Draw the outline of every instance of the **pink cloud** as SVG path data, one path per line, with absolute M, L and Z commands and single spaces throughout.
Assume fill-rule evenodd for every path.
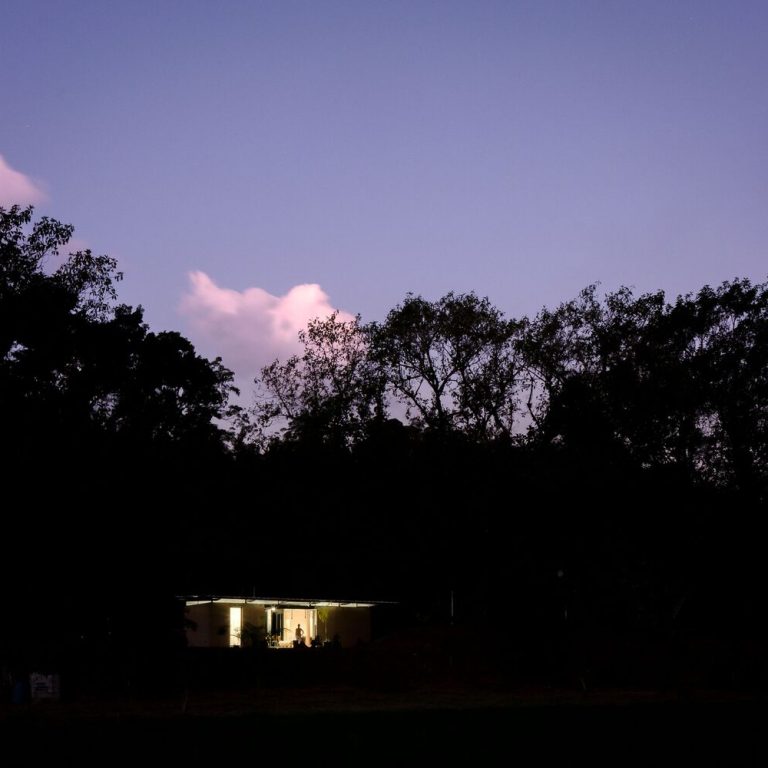
M 190 323 L 192 340 L 207 354 L 222 357 L 225 364 L 236 372 L 240 385 L 244 386 L 258 374 L 260 368 L 276 358 L 284 359 L 299 351 L 298 333 L 311 319 L 330 316 L 335 310 L 327 295 L 318 284 L 305 284 L 294 286 L 283 296 L 275 296 L 260 288 L 253 287 L 240 291 L 220 287 L 204 272 L 196 271 L 189 274 L 190 286 L 181 303 L 180 310 Z M 339 318 L 345 320 L 354 319 L 350 313 L 339 311 Z
M 15 204 L 23 205 L 40 203 L 46 199 L 46 195 L 41 186 L 30 178 L 9 166 L 0 153 L 0 205 L 7 208 Z

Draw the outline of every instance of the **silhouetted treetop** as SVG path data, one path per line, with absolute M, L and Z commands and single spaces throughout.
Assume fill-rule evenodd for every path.
M 9 210 L 0 209 L 0 381 L 4 449 L 13 456 L 31 456 L 50 445 L 90 447 L 91 451 L 109 435 L 131 443 L 136 451 L 151 443 L 195 442 L 223 446 L 224 432 L 214 421 L 226 417 L 229 395 L 233 392 L 232 375 L 218 359 L 212 362 L 198 356 L 190 342 L 175 332 L 152 333 L 143 321 L 143 312 L 117 303 L 116 285 L 122 276 L 114 259 L 85 250 L 63 255 L 74 228 L 45 217 L 33 223 L 33 209 L 14 206 Z
M 576 298 L 530 318 L 508 319 L 484 297 L 450 293 L 435 302 L 410 294 L 379 323 L 339 323 L 337 316 L 315 323 L 299 337 L 306 351 L 283 363 L 276 361 L 264 369 L 258 382 L 261 399 L 257 412 L 263 426 L 282 418 L 286 437 L 295 440 L 322 435 L 348 447 L 371 435 L 370 425 L 390 412 L 402 413 L 414 429 L 456 434 L 480 443 L 500 440 L 571 450 L 598 463 L 620 460 L 642 469 L 671 467 L 700 482 L 764 490 L 768 467 L 766 459 L 766 348 L 766 285 L 753 285 L 747 280 L 736 280 L 667 302 L 662 291 L 636 296 L 626 287 L 600 297 L 596 285 L 588 286 Z
M 509 437 L 514 429 L 518 403 L 517 393 L 522 373 L 522 362 L 517 353 L 514 341 L 521 327 L 520 323 L 509 321 L 488 300 L 473 293 L 457 295 L 452 292 L 434 302 L 410 295 L 389 313 L 384 323 L 371 323 L 372 354 L 383 370 L 392 397 L 405 405 L 408 415 L 414 423 L 440 431 L 456 429 L 480 438 Z
M 737 279 L 668 301 L 660 291 L 636 295 L 628 287 L 604 294 L 590 285 L 572 299 L 529 318 L 509 318 L 487 298 L 451 292 L 435 300 L 409 294 L 378 323 L 332 316 L 313 320 L 299 335 L 300 352 L 265 366 L 256 382 L 256 403 L 232 422 L 233 377 L 219 359 L 207 360 L 177 331 L 153 332 L 144 321 L 142 308 L 120 304 L 116 289 L 121 276 L 113 259 L 86 251 L 66 253 L 73 228 L 16 206 L 0 212 L 0 456 L 6 495 L 17 507 L 4 521 L 23 566 L 4 559 L 6 596 L 32 617 L 15 628 L 23 647 L 41 596 L 53 592 L 64 621 L 77 601 L 89 614 L 123 596 L 166 589 L 172 594 L 274 589 L 276 594 L 380 590 L 382 598 L 408 596 L 420 610 L 445 619 L 449 596 L 456 595 L 457 619 L 483 638 L 485 625 L 502 617 L 515 639 L 527 633 L 529 658 L 544 659 L 560 638 L 596 639 L 640 628 L 642 637 L 681 638 L 686 621 L 720 633 L 725 648 L 765 622 L 762 529 L 768 483 L 768 285 Z M 752 637 L 761 654 L 768 632 Z M 102 590 L 104 600 L 73 600 Z
M 293 356 L 283 363 L 278 360 L 264 367 L 257 379 L 257 399 L 254 411 L 254 426 L 263 441 L 266 430 L 273 425 L 282 426 L 286 439 L 321 443 L 330 446 L 346 446 L 360 439 L 373 421 L 384 419 L 386 412 L 384 401 L 384 380 L 370 353 L 370 332 L 360 322 L 359 318 L 349 321 L 340 320 L 337 312 L 326 318 L 310 321 L 306 330 L 299 331 L 299 340 L 305 349 L 302 354 Z

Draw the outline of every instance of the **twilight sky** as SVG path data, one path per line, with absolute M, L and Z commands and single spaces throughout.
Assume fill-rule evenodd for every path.
M 768 2 L 685 1 L 451 2 L 332 0 L 256 2 L 26 0 L 4 5 L 0 20 L 0 68 L 4 86 L 0 116 L 0 205 L 34 201 L 38 212 L 75 224 L 78 242 L 117 257 L 126 275 L 120 294 L 125 302 L 144 305 L 153 329 L 180 329 L 207 354 L 219 354 L 244 377 L 291 349 L 296 330 L 310 317 L 338 308 L 378 320 L 410 290 L 433 299 L 450 290 L 479 292 L 514 317 L 571 297 L 593 280 L 612 290 L 625 283 L 640 291 L 663 288 L 673 295 L 739 275 L 763 281 L 768 275 Z

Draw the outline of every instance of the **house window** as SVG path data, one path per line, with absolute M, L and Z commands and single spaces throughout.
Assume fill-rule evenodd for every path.
M 284 618 L 282 609 L 269 608 L 267 611 L 267 632 L 273 642 L 278 642 L 283 639 Z
M 278 638 L 282 639 L 283 635 L 284 617 L 282 611 L 275 611 L 273 614 L 273 624 L 272 631 Z
M 229 647 L 237 647 L 241 646 L 242 614 L 242 607 L 230 607 L 230 628 Z

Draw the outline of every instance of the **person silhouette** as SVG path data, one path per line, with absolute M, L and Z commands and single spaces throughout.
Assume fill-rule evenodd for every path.
M 295 645 L 299 645 L 303 644 L 304 631 L 301 627 L 300 623 L 298 623 L 295 632 Z

